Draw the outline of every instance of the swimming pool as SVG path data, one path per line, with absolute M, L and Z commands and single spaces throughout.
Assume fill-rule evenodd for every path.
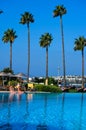
M 64 93 L 60 94 L 42 93 L 32 93 L 18 95 L 20 94 L 0 93 L 0 130 L 86 130 L 86 94 L 78 93 Z

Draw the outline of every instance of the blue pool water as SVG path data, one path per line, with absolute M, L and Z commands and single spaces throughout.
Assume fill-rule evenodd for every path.
M 42 93 L 38 93 L 30 94 L 32 93 L 24 94 L 20 94 L 22 95 L 16 94 L 12 94 L 14 95 L 7 93 L 0 93 L 0 130 L 86 130 L 86 94 L 78 93 L 64 93 L 60 94 Z

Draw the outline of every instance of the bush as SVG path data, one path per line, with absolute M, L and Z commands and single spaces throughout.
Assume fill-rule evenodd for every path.
M 8 82 L 9 87 L 11 85 L 12 86 L 16 86 L 18 82 L 13 80 L 11 81 Z
M 49 85 L 54 84 L 52 85 L 57 85 L 57 82 L 54 78 L 50 77 L 48 79 L 48 83 Z
M 72 93 L 76 93 L 78 91 L 75 89 L 69 89 L 69 92 Z
M 34 89 L 38 91 L 49 92 L 62 92 L 60 88 L 56 86 L 49 85 L 45 86 L 47 85 L 43 85 L 35 84 L 34 88 L 36 88 Z

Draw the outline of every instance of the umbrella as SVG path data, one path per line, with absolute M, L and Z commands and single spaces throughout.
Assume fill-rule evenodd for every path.
M 16 75 L 16 77 L 20 77 L 20 78 L 24 77 L 28 78 L 27 77 L 24 73 L 20 73 Z
M 16 77 L 16 75 L 9 73 L 7 73 L 7 76 L 10 77 Z
M 8 74 L 4 72 L 0 72 L 0 76 L 4 77 L 2 76 L 8 76 Z
M 16 77 L 16 76 L 10 73 L 0 72 L 0 76 L 5 77 L 5 76 L 10 77 Z

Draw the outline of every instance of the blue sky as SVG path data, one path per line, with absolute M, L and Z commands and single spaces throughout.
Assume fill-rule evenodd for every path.
M 39 39 L 41 35 L 47 32 L 51 33 L 53 37 L 53 40 L 51 45 L 49 48 L 49 76 L 57 76 L 58 74 L 58 66 L 60 69 L 59 74 L 63 76 L 62 61 L 62 51 L 60 23 L 60 18 L 53 18 L 53 11 L 57 5 L 62 5 L 62 3 L 67 10 L 67 14 L 63 16 L 64 37 L 65 50 L 66 66 L 66 74 L 69 75 L 81 75 L 81 52 L 74 52 L 74 50 L 73 50 L 75 38 L 79 38 L 77 37 L 82 36 L 86 37 L 86 1 L 76 0 L 73 1 L 69 0 L 18 0 L 0 0 L 0 9 L 4 11 L 4 13 L 0 15 L 0 67 L 0 71 L 4 69 L 2 68 L 9 67 L 9 43 L 5 45 L 2 41 L 2 37 L 4 33 L 8 28 L 12 28 L 15 30 L 18 37 L 13 44 L 13 69 L 15 73 L 24 72 L 22 73 L 27 73 L 27 27 L 28 26 L 19 24 L 20 19 L 22 14 L 26 11 L 27 11 L 33 14 L 34 18 L 34 23 L 30 24 L 31 52 L 30 77 L 31 76 L 45 76 L 45 61 L 46 63 L 45 56 L 45 49 L 39 47 Z M 85 60 L 86 58 L 86 50 L 85 52 Z M 86 74 L 86 67 L 85 69 L 85 76 Z M 86 65 L 86 60 L 85 62 L 85 67 Z

